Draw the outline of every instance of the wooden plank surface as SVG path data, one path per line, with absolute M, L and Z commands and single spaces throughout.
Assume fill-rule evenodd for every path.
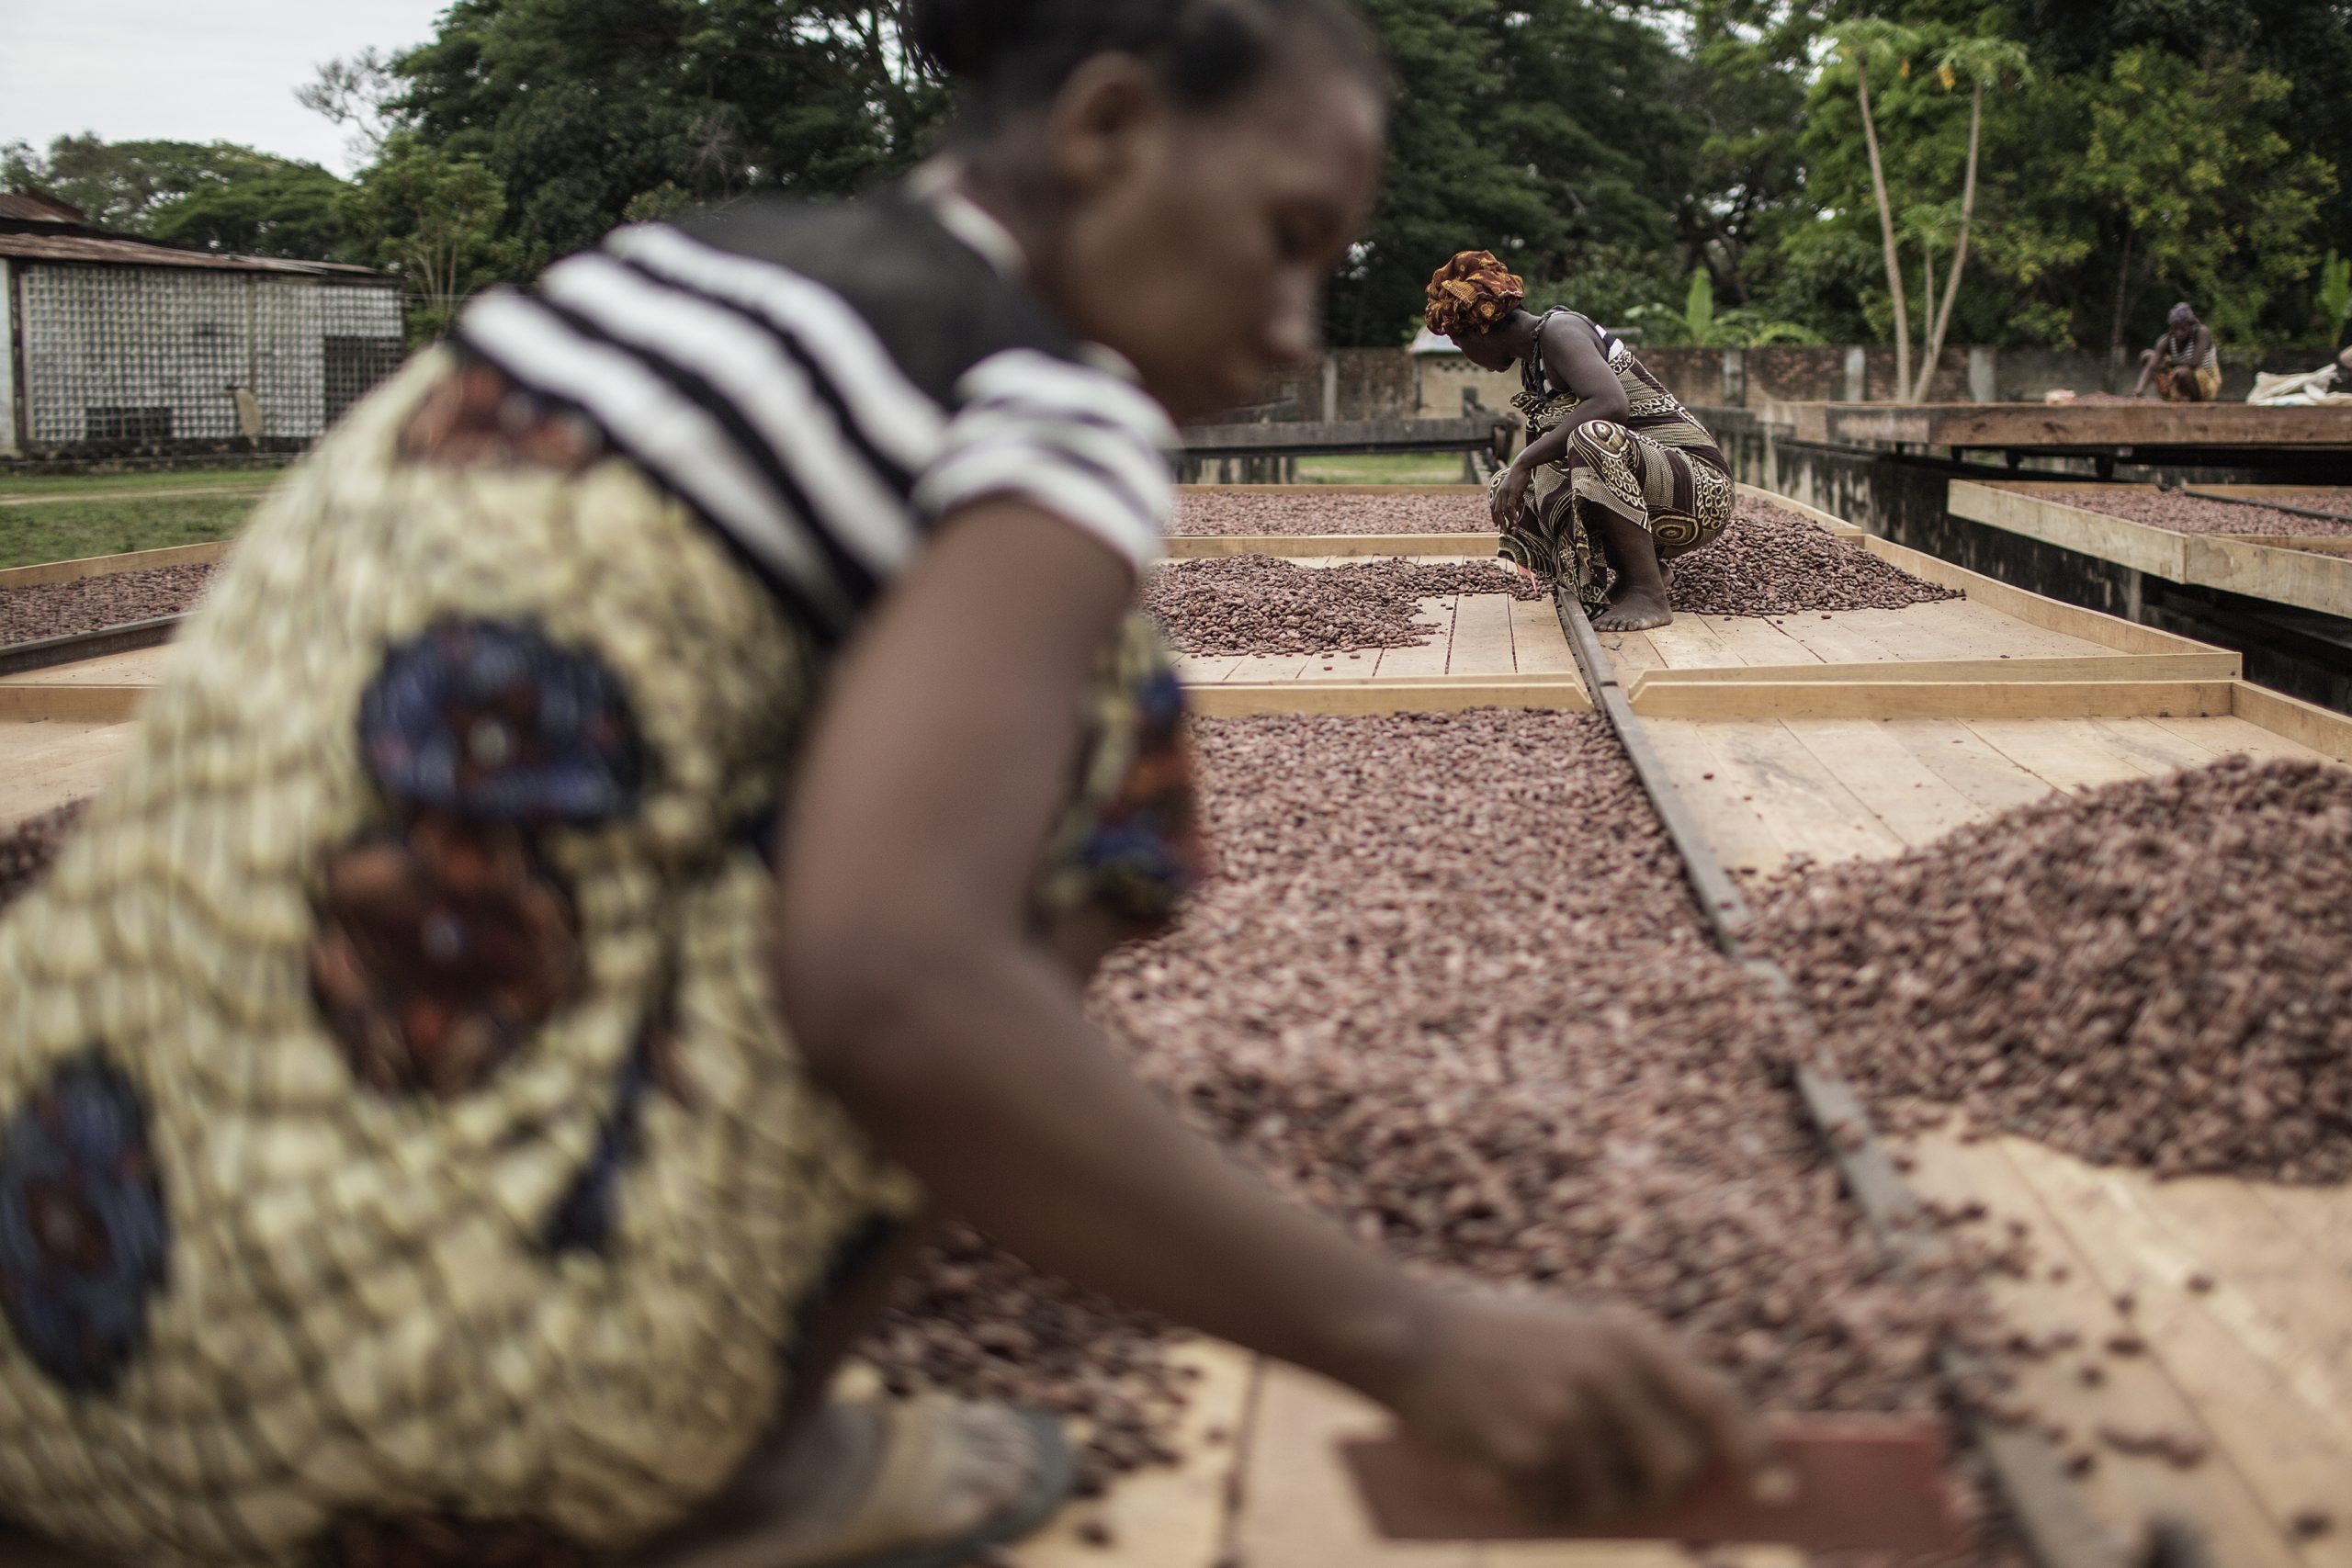
M 2142 1174 L 2095 1170 L 2024 1139 L 2004 1141 L 2003 1152 L 2035 1191 L 2110 1299 L 2132 1299 L 2131 1327 L 2196 1418 L 2213 1452 L 2208 1464 L 2219 1482 L 2233 1478 L 2251 1495 L 2284 1547 L 2285 1525 L 2299 1512 L 2323 1506 L 2344 1508 L 2352 1474 L 2352 1405 L 2342 1384 L 2308 1345 L 2267 1322 L 2239 1288 L 2220 1283 L 2202 1294 L 2187 1287 L 2189 1277 L 2225 1268 L 2231 1244 L 2227 1235 L 2202 1235 L 2188 1246 L 2160 1220 L 2156 1182 Z M 2300 1546 L 2301 1562 L 2335 1568 L 2352 1568 L 2352 1532 L 2340 1532 Z M 2228 1540 L 2254 1544 L 2255 1525 L 2243 1520 Z M 2343 1281 L 2335 1292 L 2352 1300 L 2352 1281 Z
M 1104 1568 L 1107 1560 L 1121 1568 L 1210 1568 L 1230 1545 L 1232 1496 L 1253 1416 L 1261 1374 L 1259 1359 L 1230 1345 L 1195 1340 L 1171 1350 L 1170 1361 L 1197 1374 L 1188 1386 L 1191 1400 L 1171 1441 L 1182 1461 L 1176 1467 L 1150 1469 L 1121 1480 L 1101 1500 L 1073 1502 L 1044 1532 L 1019 1545 L 1019 1568 Z M 1110 1551 L 1085 1539 L 1091 1528 L 1110 1530 Z
M 1871 536 L 1860 542 L 1868 552 L 1933 584 L 1961 591 L 1971 601 L 2027 623 L 2075 637 L 2125 652 L 2213 652 L 2212 646 L 2114 616 L 2049 599 L 1960 567 L 1939 558 Z M 1956 486 L 1973 481 L 1953 481 Z
M 112 775 L 134 731 L 131 726 L 117 722 L 83 720 L 44 720 L 20 723 L 0 722 L 0 828 L 97 794 Z
M 174 650 L 170 643 L 1 677 L 0 687 L 25 685 L 51 686 L 64 685 L 146 686 L 159 682 Z
M 1446 672 L 1451 675 L 1508 676 L 1516 672 L 1512 638 L 1511 600 L 1507 593 L 1462 594 L 1455 603 L 1454 622 Z
M 216 563 L 226 556 L 232 545 L 227 540 L 63 561 L 0 569 L 0 592 L 85 580 L 92 577 L 171 567 Z M 14 504 L 39 504 L 29 499 Z M 56 500 L 82 499 L 59 495 Z
M 1523 676 L 1576 674 L 1576 660 L 1552 606 L 1542 601 L 1523 601 L 1507 600 L 1510 615 L 1514 656 L 1518 673 Z
M 1378 1408 L 1338 1386 L 1286 1366 L 1271 1363 L 1265 1371 L 1250 1435 L 1234 1542 L 1245 1562 L 1274 1568 L 1476 1568 L 1476 1550 L 1467 1545 L 1402 1545 L 1383 1540 L 1373 1533 L 1334 1447 L 1341 1438 L 1378 1435 L 1393 1424 Z
M 2184 1472 L 2154 1455 L 2125 1455 L 2099 1440 L 2102 1426 L 2128 1433 L 2165 1432 L 2204 1442 L 2218 1455 L 2222 1441 L 2156 1356 L 2120 1357 L 2103 1349 L 2108 1340 L 2143 1327 L 2117 1310 L 2115 1292 L 2041 1191 L 2020 1173 L 2011 1157 L 2021 1140 L 1990 1140 L 1966 1145 L 1948 1132 L 1896 1142 L 1914 1165 L 1908 1179 L 1924 1199 L 1950 1203 L 1980 1202 L 1988 1212 L 1979 1230 L 1990 1241 L 2014 1222 L 2024 1226 L 2037 1263 L 2024 1280 L 1994 1273 L 1984 1286 L 2006 1325 L 2041 1342 L 2071 1339 L 2073 1348 L 2019 1364 L 2017 1398 L 2049 1434 L 2064 1433 L 2061 1450 L 2093 1455 L 2093 1468 L 2077 1482 L 2093 1511 L 2119 1532 L 2132 1533 L 2140 1522 L 2168 1514 L 2199 1524 L 2215 1544 L 2229 1543 L 2229 1568 L 2282 1568 L 2301 1562 L 2269 1508 L 2226 1458 Z M 2101 1380 L 2093 1387 L 2080 1374 L 2085 1365 L 2097 1365 Z

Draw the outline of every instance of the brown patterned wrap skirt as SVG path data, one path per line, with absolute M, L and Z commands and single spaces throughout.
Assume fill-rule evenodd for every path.
M 1737 491 L 1713 437 L 1623 344 L 1611 339 L 1608 361 L 1626 394 L 1628 412 L 1623 422 L 1590 420 L 1573 429 L 1566 457 L 1535 471 L 1519 518 L 1503 532 L 1500 554 L 1552 584 L 1568 584 L 1589 610 L 1607 604 L 1608 573 L 1594 536 L 1592 510 L 1603 508 L 1641 526 L 1652 536 L 1661 563 L 1713 544 L 1731 521 Z M 1527 417 L 1527 438 L 1531 443 L 1572 419 L 1582 399 L 1552 388 L 1539 362 L 1528 366 L 1527 389 L 1512 400 Z

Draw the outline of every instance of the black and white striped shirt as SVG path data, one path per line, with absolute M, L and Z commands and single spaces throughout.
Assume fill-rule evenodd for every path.
M 1156 558 L 1172 502 L 1170 452 L 1178 438 L 1164 412 L 1105 351 L 1078 343 L 1044 312 L 990 251 L 977 209 L 948 211 L 899 193 L 837 206 L 749 200 L 683 223 L 632 226 L 549 269 L 535 291 L 486 294 L 464 311 L 458 341 L 530 390 L 584 413 L 615 446 L 694 509 L 828 642 L 843 637 L 943 517 L 984 497 L 1019 496 L 1094 535 L 1141 570 Z

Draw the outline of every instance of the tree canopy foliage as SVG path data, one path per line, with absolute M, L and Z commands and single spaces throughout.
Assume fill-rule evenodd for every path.
M 1895 315 L 1849 41 L 1874 36 L 1888 51 L 1868 81 L 1913 337 L 1928 343 L 1927 299 L 1952 341 L 2100 348 L 2151 338 L 2173 300 L 2188 297 L 2232 345 L 2315 343 L 2332 334 L 2323 258 L 2352 252 L 2352 0 L 1360 0 L 1387 51 L 1398 89 L 1388 180 L 1373 225 L 1332 286 L 1329 331 L 1339 344 L 1395 344 L 1413 329 L 1427 274 L 1457 248 L 1490 247 L 1529 278 L 1532 296 L 1613 321 L 1683 321 L 1686 335 L 1888 340 Z M 243 149 L 63 139 L 42 154 L 15 147 L 0 178 L 46 186 L 108 225 L 204 245 L 368 261 L 404 275 L 427 331 L 471 288 L 529 274 L 616 225 L 762 188 L 838 197 L 905 172 L 934 140 L 949 105 L 905 45 L 905 0 L 454 0 L 431 41 L 402 55 L 332 62 L 302 98 L 351 130 L 367 165 L 353 181 Z M 1721 310 L 1691 333 L 1694 274 Z M 1973 202 L 1963 203 L 1972 126 L 1981 152 Z

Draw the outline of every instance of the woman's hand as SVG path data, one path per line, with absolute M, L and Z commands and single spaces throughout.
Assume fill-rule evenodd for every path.
M 1532 479 L 1532 469 L 1515 460 L 1493 489 L 1490 500 L 1494 522 L 1498 531 L 1509 532 L 1517 526 Z
M 1634 1314 L 1494 1297 L 1450 1298 L 1438 1313 L 1427 1349 L 1392 1402 L 1412 1437 L 1498 1483 L 1535 1516 L 1585 1522 L 1653 1511 L 1672 1503 L 1717 1459 L 1767 1496 L 1787 1482 L 1775 1474 L 1771 1446 L 1724 1379 L 1700 1364 L 1689 1348 Z

